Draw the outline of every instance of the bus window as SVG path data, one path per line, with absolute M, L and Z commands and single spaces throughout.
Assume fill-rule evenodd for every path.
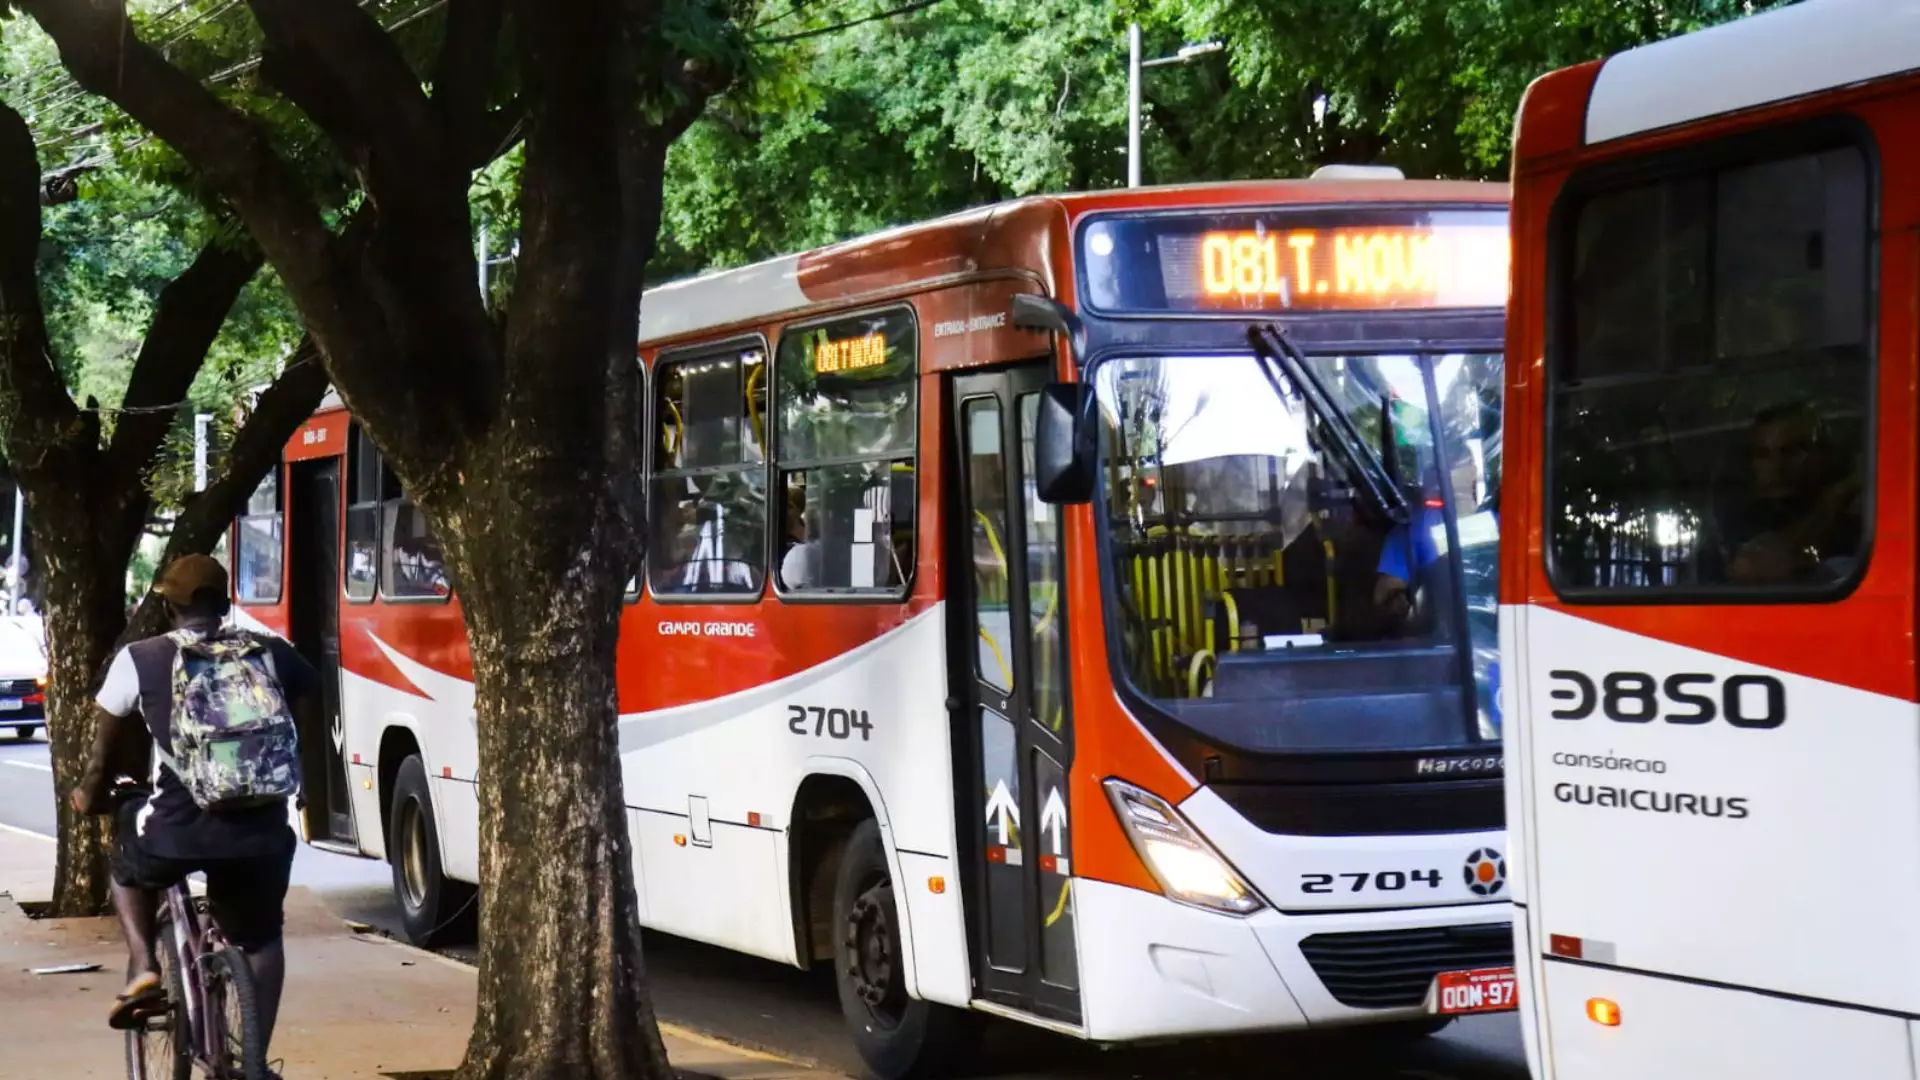
M 379 564 L 380 484 L 382 462 L 377 450 L 363 428 L 355 423 L 349 447 L 344 588 L 349 601 L 370 601 L 375 594 Z
M 916 326 L 910 311 L 895 309 L 785 332 L 778 353 L 779 419 L 778 465 L 783 516 L 777 588 L 783 593 L 903 595 L 914 563 Z
M 391 469 L 382 465 L 380 540 L 382 553 L 382 592 L 387 599 L 445 599 L 451 592 L 440 543 L 433 534 L 425 514 L 404 492 L 398 479 Z
M 239 519 L 235 545 L 236 595 L 242 604 L 270 604 L 279 602 L 281 591 L 283 543 L 279 477 L 280 468 L 276 463 L 249 498 L 244 515 Z
M 653 594 L 749 597 L 761 592 L 767 519 L 765 463 L 767 377 L 764 348 L 756 344 L 659 364 L 656 379 L 654 467 L 650 482 L 652 540 L 648 548 L 648 578 Z
M 648 368 L 636 359 L 639 404 L 634 410 L 631 420 L 633 425 L 635 455 L 643 454 L 647 443 L 647 429 L 644 404 L 648 387 Z M 641 570 L 629 577 L 623 589 L 623 603 L 632 604 L 638 601 L 642 592 L 642 575 L 645 571 Z M 641 469 L 642 499 L 646 500 L 647 482 L 643 465 Z
M 1229 717 L 1245 744 L 1281 750 L 1311 738 L 1319 749 L 1379 744 L 1393 733 L 1357 722 L 1337 735 L 1289 729 L 1287 687 L 1322 677 L 1300 666 L 1367 656 L 1380 665 L 1375 677 L 1423 686 L 1425 658 L 1463 647 L 1474 650 L 1481 716 L 1474 739 L 1497 739 L 1487 663 L 1497 646 L 1493 485 L 1501 360 L 1493 354 L 1312 355 L 1307 368 L 1339 415 L 1321 412 L 1288 381 L 1262 372 L 1260 359 L 1247 355 L 1178 355 L 1114 359 L 1096 367 L 1104 437 L 1106 530 L 1124 674 L 1133 687 L 1172 715 Z M 1401 522 L 1366 495 L 1368 480 L 1401 493 L 1406 508 Z M 1470 613 L 1464 642 L 1452 612 L 1463 603 Z M 1362 445 L 1344 441 L 1349 426 Z
M 1559 326 L 1551 328 L 1548 528 L 1550 565 L 1555 586 L 1566 594 L 1664 590 L 1677 594 L 1742 590 L 1829 597 L 1864 570 L 1872 354 L 1867 304 L 1872 294 L 1870 196 L 1866 154 L 1852 145 L 1690 172 L 1585 194 L 1566 214 L 1555 257 L 1563 291 Z

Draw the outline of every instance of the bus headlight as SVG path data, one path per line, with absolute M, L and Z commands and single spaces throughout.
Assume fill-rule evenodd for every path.
M 1134 848 L 1170 899 L 1228 914 L 1247 915 L 1265 906 L 1249 885 L 1170 804 L 1155 795 L 1117 779 L 1108 779 L 1103 786 Z

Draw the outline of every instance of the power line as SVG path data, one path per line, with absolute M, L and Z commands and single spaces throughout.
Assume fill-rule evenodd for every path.
M 123 146 L 106 148 L 103 152 L 81 162 L 66 166 L 60 171 L 69 172 L 101 167 L 118 155 L 138 148 L 153 140 L 153 136 L 149 134 L 137 138 Z M 383 32 L 390 33 L 423 18 L 445 6 L 447 0 L 432 0 L 380 27 Z M 220 84 L 256 68 L 262 63 L 262 54 L 257 54 L 218 72 L 204 80 L 207 86 Z M 50 139 L 44 145 L 58 146 L 98 132 L 103 125 L 89 124 Z M 204 16 L 201 21 L 214 17 L 238 5 L 243 0 L 229 0 L 224 4 Z M 359 0 L 359 7 L 370 8 L 386 5 L 391 0 Z M 67 100 L 85 96 L 87 91 L 78 88 Z M 165 43 L 171 44 L 186 36 L 184 31 Z
M 50 71 L 54 85 L 52 89 L 46 90 L 21 105 L 22 112 L 32 111 L 48 99 L 64 92 L 66 96 L 46 108 L 54 108 L 85 95 L 85 91 L 69 78 L 63 65 L 55 61 L 20 76 L 24 80 L 41 71 Z M 193 29 L 222 16 L 240 4 L 244 0 L 228 0 L 211 10 L 191 18 L 164 41 L 152 46 L 161 53 L 187 36 Z M 152 19 L 148 27 L 149 32 L 157 31 L 165 19 L 187 7 L 190 0 L 181 0 Z
M 945 0 L 920 0 L 895 8 L 833 25 L 790 34 L 751 40 L 752 45 L 774 45 L 787 43 L 838 32 L 872 22 L 933 7 Z

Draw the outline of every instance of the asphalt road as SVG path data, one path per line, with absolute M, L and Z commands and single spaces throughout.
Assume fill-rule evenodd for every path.
M 1274 1038 L 1105 1051 L 1014 1024 L 990 1027 L 975 1076 L 1000 1080 L 1086 1080 L 1145 1077 L 1169 1080 L 1229 1080 L 1282 1077 L 1288 1080 L 1527 1080 L 1519 1032 L 1512 1014 L 1460 1020 L 1440 1035 L 1403 1046 Z M 664 1020 L 855 1076 L 862 1075 L 860 1063 L 846 1039 L 829 971 L 806 972 L 660 934 L 647 934 L 645 952 L 657 1010 Z M 341 915 L 398 934 L 400 918 L 391 898 L 388 866 L 301 846 L 292 882 L 312 889 Z M 55 827 L 47 744 L 38 738 L 22 745 L 0 740 L 0 824 L 50 835 Z M 449 955 L 471 960 L 471 946 L 446 950 Z

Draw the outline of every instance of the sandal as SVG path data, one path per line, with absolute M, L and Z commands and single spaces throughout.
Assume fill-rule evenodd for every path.
M 146 972 L 134 978 L 116 998 L 116 1003 L 109 1017 L 109 1026 L 115 1029 L 127 1030 L 139 1027 L 144 1022 L 143 1010 L 166 999 L 165 991 L 158 972 Z

